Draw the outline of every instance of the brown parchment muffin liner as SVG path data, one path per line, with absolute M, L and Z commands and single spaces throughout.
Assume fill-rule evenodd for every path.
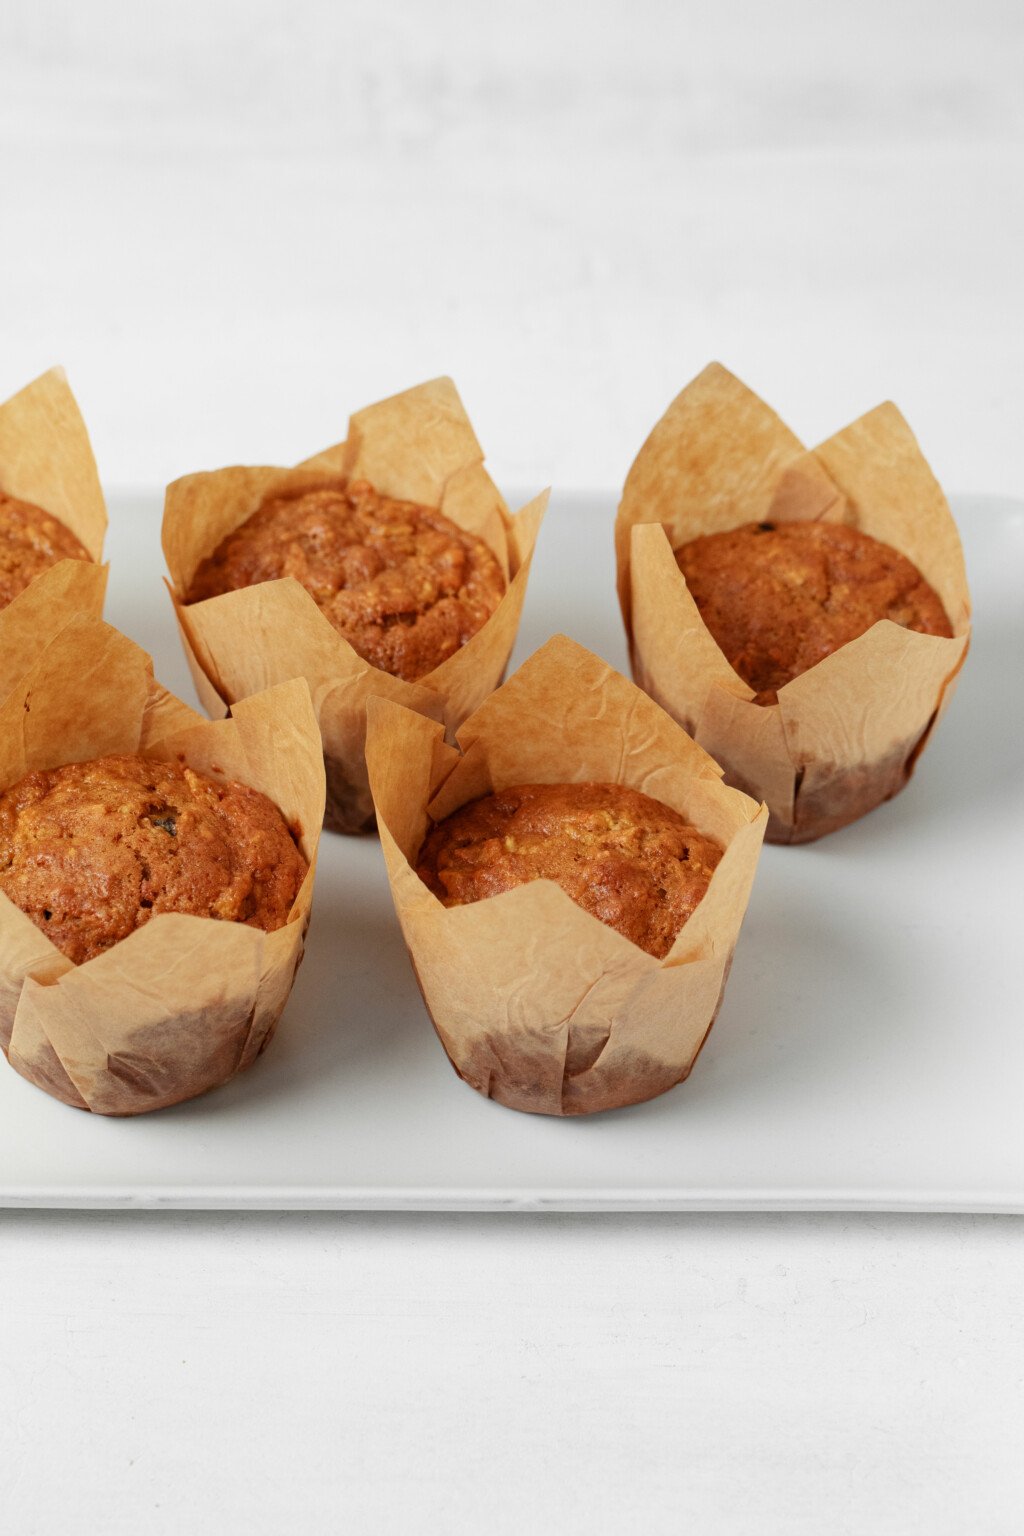
M 373 810 L 364 757 L 367 700 L 382 696 L 443 723 L 449 733 L 498 685 L 515 642 L 533 549 L 547 502 L 546 491 L 513 516 L 483 466 L 483 454 L 451 379 L 439 378 L 359 411 L 350 418 L 348 439 L 291 469 L 239 467 L 186 476 L 167 488 L 162 539 L 182 638 L 201 701 L 212 716 L 223 714 L 228 703 L 291 677 L 303 676 L 309 684 L 322 733 L 327 776 L 326 827 L 343 832 L 361 832 L 373 827 Z M 509 585 L 493 615 L 463 647 L 414 684 L 396 678 L 366 662 L 333 627 L 301 584 L 291 578 L 263 583 L 187 606 L 182 601 L 199 563 L 270 496 L 366 478 L 382 494 L 437 508 L 461 528 L 482 538 L 497 556 Z
M 0 491 L 36 506 L 58 519 L 79 539 L 92 561 L 65 559 L 44 570 L 0 612 L 0 700 L 4 699 L 25 667 L 76 614 L 102 616 L 108 568 L 101 564 L 107 521 L 106 507 L 85 423 L 61 368 L 53 368 L 0 405 Z
M 220 1085 L 248 1066 L 269 1042 L 300 962 L 309 915 L 324 799 L 324 777 L 319 735 L 306 684 L 297 679 L 237 704 L 230 719 L 210 723 L 155 682 L 149 656 L 99 619 L 73 618 L 21 678 L 0 708 L 0 790 L 31 772 L 113 753 L 136 753 L 185 764 L 206 775 L 237 780 L 263 792 L 279 807 L 310 867 L 284 927 L 272 932 L 200 916 L 160 914 L 98 956 L 76 967 L 29 918 L 0 891 L 0 1044 L 11 1065 L 27 1079 L 67 1104 L 109 1115 L 132 1115 L 178 1103 Z
M 687 1076 L 717 1012 L 759 855 L 768 812 L 741 793 L 723 785 L 719 767 L 648 697 L 591 653 L 559 635 L 537 652 L 461 726 L 458 750 L 445 744 L 441 726 L 382 698 L 370 700 L 367 758 L 392 895 L 427 1008 L 456 1073 L 478 1091 L 512 1108 L 551 1115 L 579 1115 L 639 1102 L 660 1094 Z M 554 882 L 542 879 L 469 905 L 447 909 L 415 873 L 416 858 L 429 826 L 476 797 L 519 783 L 590 781 L 624 784 L 674 808 L 726 847 L 707 892 L 665 958 L 659 961 L 577 905 Z
M 618 586 L 635 678 L 723 767 L 728 781 L 769 804 L 768 840 L 785 843 L 808 842 L 856 819 L 902 789 L 951 696 L 970 641 L 970 604 L 961 546 L 949 506 L 908 425 L 894 404 L 884 403 L 808 452 L 772 410 L 722 366 L 714 362 L 681 392 L 649 435 L 627 477 L 616 525 Z M 674 558 L 674 549 L 698 536 L 762 520 L 820 520 L 851 524 L 908 557 L 940 596 L 950 620 L 954 638 L 919 634 L 885 619 L 780 689 L 774 707 L 752 704 L 754 692 L 735 672 L 705 626 Z

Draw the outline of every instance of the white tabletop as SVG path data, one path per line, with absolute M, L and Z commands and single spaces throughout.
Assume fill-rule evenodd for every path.
M 1024 238 L 1024 12 L 1016 5 L 733 3 L 324 4 L 9 0 L 0 13 L 0 396 L 60 360 L 86 410 L 105 483 L 142 485 L 227 460 L 290 462 L 343 435 L 348 410 L 440 371 L 456 377 L 499 483 L 608 491 L 677 387 L 716 355 L 757 388 L 812 442 L 888 395 L 900 402 L 949 491 L 1020 496 L 1024 482 L 1021 261 Z M 612 1531 L 1012 1533 L 1020 1528 L 1020 1222 L 1000 1217 L 127 1215 L 0 1212 L 0 1395 L 6 1411 L 0 1506 L 16 1532 Z

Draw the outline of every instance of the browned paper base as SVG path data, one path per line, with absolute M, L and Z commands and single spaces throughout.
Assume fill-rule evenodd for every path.
M 719 768 L 644 693 L 566 637 L 555 637 L 467 719 L 458 734 L 459 750 L 445 745 L 441 726 L 384 699 L 370 702 L 367 759 L 392 894 L 419 983 L 436 1031 L 458 1074 L 478 1091 L 512 1108 L 554 1115 L 584 1114 L 650 1099 L 686 1077 L 716 1014 L 755 871 L 768 812 L 721 782 Z M 664 960 L 658 961 L 580 908 L 553 881 L 541 880 L 468 906 L 446 909 L 415 873 L 415 860 L 431 820 L 439 820 L 473 798 L 518 782 L 620 782 L 671 805 L 727 848 L 707 893 Z

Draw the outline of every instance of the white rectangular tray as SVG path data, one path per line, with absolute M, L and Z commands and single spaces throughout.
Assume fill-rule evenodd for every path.
M 1024 1210 L 1024 1031 L 1020 1003 L 1023 858 L 1020 685 L 1023 651 L 1024 503 L 960 497 L 957 503 L 975 601 L 977 632 L 957 697 L 906 792 L 862 822 L 810 847 L 765 849 L 721 1013 L 689 1081 L 654 1102 L 590 1119 L 565 1121 L 514 1113 L 480 1097 L 454 1076 L 423 1008 L 395 921 L 376 840 L 324 837 L 308 954 L 274 1043 L 249 1072 L 199 1101 L 135 1120 L 108 1120 L 67 1109 L 24 1082 L 0 1059 L 0 1204 L 9 1206 L 456 1209 L 733 1209 Z M 625 652 L 612 575 L 613 496 L 576 501 L 555 497 L 539 544 L 516 662 L 560 629 L 624 668 Z M 108 618 L 153 652 L 161 680 L 194 703 L 161 579 L 160 496 L 149 492 L 112 499 Z

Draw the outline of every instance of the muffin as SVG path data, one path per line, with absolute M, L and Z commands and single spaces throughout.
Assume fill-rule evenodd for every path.
M 364 757 L 367 700 L 383 696 L 455 729 L 499 682 L 515 640 L 533 549 L 546 503 L 546 493 L 512 516 L 484 467 L 482 452 L 451 380 L 438 379 L 361 410 L 351 417 L 348 439 L 291 469 L 237 467 L 184 477 L 167 488 L 163 540 L 182 640 L 202 702 L 214 717 L 255 690 L 299 675 L 308 681 L 321 729 L 327 778 L 326 826 L 344 832 L 371 831 L 375 822 Z
M 223 1084 L 250 1065 L 268 1044 L 290 992 L 308 924 L 324 790 L 321 744 L 306 684 L 298 679 L 238 703 L 228 721 L 206 722 L 155 683 L 146 653 L 100 621 L 79 616 L 69 621 L 0 704 L 0 1047 L 19 1074 L 69 1105 L 109 1115 L 131 1115 L 172 1105 Z
M 31 773 L 0 794 L 0 890 L 42 930 L 61 953 L 78 966 L 99 955 L 161 913 L 175 912 L 244 923 L 270 932 L 284 926 L 308 868 L 276 807 L 264 794 L 232 781 L 216 781 L 183 765 L 121 753 Z
M 0 701 L 28 665 L 75 614 L 101 616 L 107 575 L 101 561 L 107 518 L 102 492 L 85 425 L 62 370 L 52 369 L 0 405 Z
M 446 907 L 459 906 L 499 894 L 537 879 L 553 880 L 580 908 L 612 927 L 647 953 L 662 959 L 704 895 L 724 850 L 670 807 L 622 784 L 521 784 L 475 800 L 436 824 L 419 852 L 418 874 Z
M 824 522 L 765 522 L 696 538 L 677 549 L 674 555 L 703 621 L 732 667 L 753 691 L 755 705 L 777 704 L 779 689 L 883 619 L 919 633 L 952 637 L 952 628 L 938 596 L 909 560 L 887 545 L 848 525 Z
M 58 520 L 38 507 L 10 496 L 0 490 L 0 609 L 4 608 L 27 587 L 34 577 L 63 559 L 88 561 L 91 557 L 78 539 Z
M 719 769 L 656 704 L 595 656 L 560 635 L 543 647 L 463 723 L 456 748 L 444 745 L 442 726 L 384 699 L 370 700 L 367 759 L 391 891 L 428 1012 L 456 1073 L 479 1092 L 511 1108 L 559 1116 L 585 1114 L 648 1100 L 686 1078 L 718 1010 L 759 854 L 767 811 L 722 783 Z
M 301 584 L 333 627 L 366 662 L 410 683 L 434 670 L 473 636 L 497 608 L 507 585 L 497 559 L 482 539 L 464 531 L 438 510 L 380 495 L 366 480 L 270 498 L 225 539 L 198 567 L 184 602 L 190 604 L 263 582 L 292 576 Z
M 717 363 L 711 365 L 680 393 L 648 437 L 627 477 L 615 527 L 619 594 L 635 679 L 722 765 L 727 782 L 768 803 L 768 840 L 786 843 L 808 842 L 857 819 L 904 788 L 950 699 L 969 644 L 970 604 L 959 538 L 947 502 L 903 417 L 891 402 L 881 405 L 810 452 L 767 405 Z

